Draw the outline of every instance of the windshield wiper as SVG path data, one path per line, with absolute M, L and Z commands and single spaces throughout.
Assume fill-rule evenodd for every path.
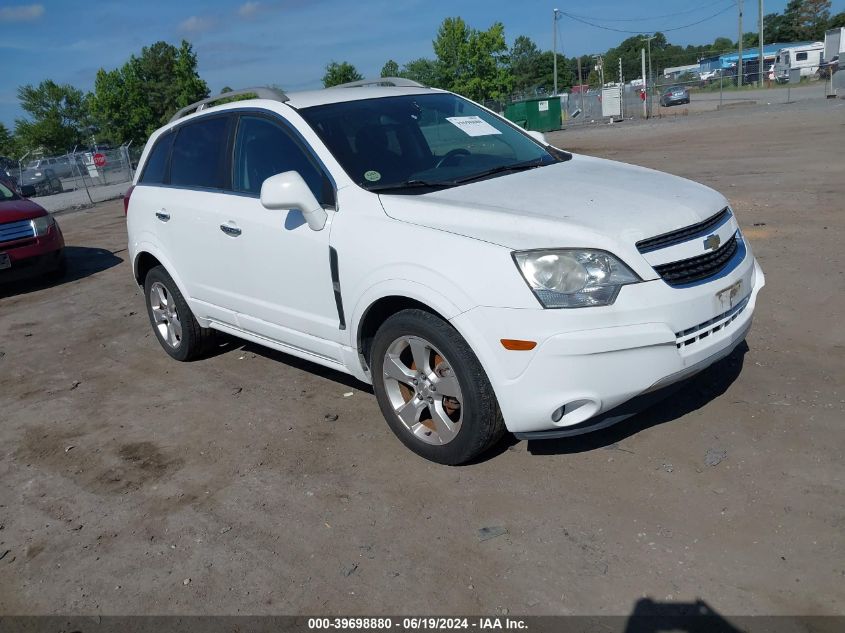
M 492 175 L 510 172 L 524 171 L 545 165 L 542 158 L 528 161 L 495 167 L 472 175 L 457 179 L 453 182 L 456 184 L 462 184 L 487 177 Z
M 434 181 L 426 180 L 412 179 L 404 182 L 380 185 L 373 185 L 366 188 L 370 191 L 377 192 L 391 190 L 397 190 L 415 188 L 442 188 L 455 186 L 458 182 L 454 181 Z

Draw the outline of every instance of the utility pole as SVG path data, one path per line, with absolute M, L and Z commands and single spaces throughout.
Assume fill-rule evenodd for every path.
M 657 36 L 639 36 L 646 40 L 648 55 L 648 80 L 647 84 L 648 88 L 646 95 L 648 103 L 648 115 L 650 115 L 652 111 L 652 106 L 651 91 L 653 78 L 652 77 L 652 68 L 650 48 L 650 42 Z
M 743 82 L 743 29 L 742 25 L 743 11 L 743 0 L 737 0 L 738 10 L 738 21 L 739 39 L 738 44 L 737 83 L 738 87 L 741 87 Z
M 580 100 L 581 106 L 580 108 L 583 114 L 584 105 L 583 84 L 582 78 L 581 61 L 580 55 L 577 59 L 577 64 L 578 80 Z
M 764 83 L 765 64 L 764 55 L 764 17 L 763 0 L 758 1 L 759 41 L 759 87 L 763 89 Z
M 647 94 L 646 67 L 646 52 L 644 47 L 641 50 L 642 78 L 643 82 L 643 114 L 644 118 L 648 118 L 648 112 L 647 103 L 645 97 Z
M 553 71 L 554 77 L 553 81 L 554 87 L 553 94 L 558 95 L 558 82 L 557 59 L 557 22 L 560 18 L 560 11 L 556 8 L 553 12 Z
M 624 84 L 622 70 L 622 61 L 621 56 L 618 60 L 618 72 L 619 92 L 620 114 L 620 119 L 624 120 L 623 99 L 624 88 Z

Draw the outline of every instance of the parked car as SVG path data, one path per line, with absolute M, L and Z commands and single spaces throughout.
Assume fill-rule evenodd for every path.
M 213 106 L 218 96 L 182 109 L 147 141 L 134 183 L 125 196 L 130 261 L 157 340 L 170 356 L 182 362 L 200 357 L 217 330 L 347 373 L 371 385 L 392 432 L 412 451 L 439 463 L 458 464 L 476 457 L 509 430 L 522 439 L 562 437 L 609 426 L 639 410 L 683 380 L 729 354 L 746 337 L 764 277 L 725 197 L 704 185 L 648 169 L 562 151 L 465 98 L 406 80 L 385 78 L 322 90 L 287 94 L 266 88 L 226 94 L 223 98 L 253 94 L 255 98 Z
M 68 156 L 53 157 L 36 159 L 29 162 L 25 167 L 26 170 L 33 171 L 40 171 L 46 169 L 52 170 L 59 178 L 71 178 L 79 174 L 83 166 L 74 159 Z
M 690 104 L 690 94 L 687 88 L 683 86 L 677 85 L 666 88 L 662 91 L 660 99 L 660 105 L 664 107 L 681 104 Z
M 21 174 L 19 183 L 22 194 L 27 197 L 32 197 L 55 194 L 63 192 L 63 186 L 59 177 L 51 168 L 45 168 L 37 167 L 35 168 L 26 168 Z
M 50 275 L 58 278 L 65 274 L 64 238 L 54 217 L 37 204 L 20 196 L 0 181 L 0 282 L 7 282 L 40 275 Z

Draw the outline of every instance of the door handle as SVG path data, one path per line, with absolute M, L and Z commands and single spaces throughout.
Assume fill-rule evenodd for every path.
M 235 226 L 225 224 L 221 224 L 220 228 L 224 233 L 230 236 L 236 237 L 241 235 L 242 231 L 241 229 Z
M 156 216 L 160 221 L 165 222 L 169 221 L 171 216 L 163 209 L 155 213 Z

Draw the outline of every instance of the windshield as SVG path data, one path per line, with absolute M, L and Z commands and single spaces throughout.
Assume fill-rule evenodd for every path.
M 39 160 L 32 160 L 24 167 L 27 169 L 33 169 L 38 168 L 41 161 Z
M 517 129 L 469 101 L 448 93 L 434 93 L 352 101 L 305 108 L 299 112 L 317 133 L 350 177 L 359 185 L 369 190 L 408 189 L 412 187 L 449 187 L 477 178 L 555 163 L 561 159 Z

